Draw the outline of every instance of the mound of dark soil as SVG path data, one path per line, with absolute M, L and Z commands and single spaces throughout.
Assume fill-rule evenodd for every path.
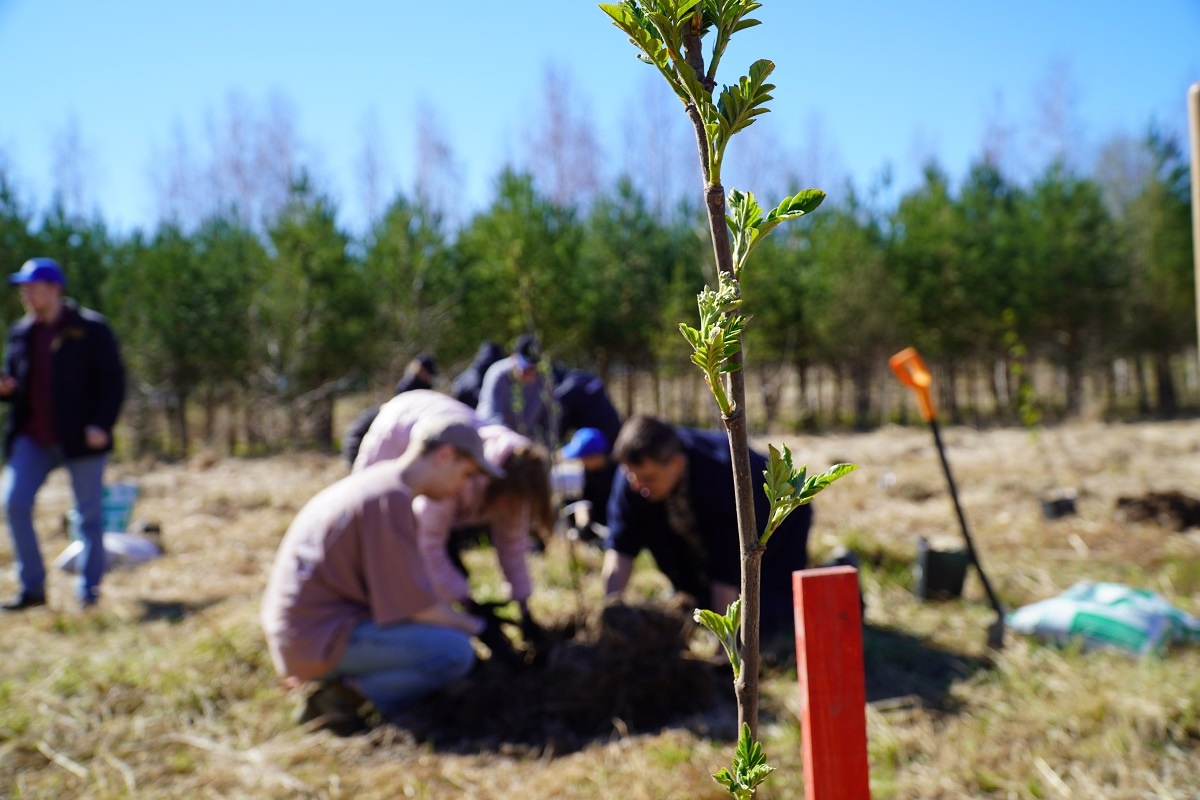
M 1117 517 L 1124 521 L 1152 521 L 1164 527 L 1177 531 L 1200 526 L 1200 500 L 1185 495 L 1178 491 L 1173 490 L 1164 492 L 1151 492 L 1139 497 L 1119 497 L 1115 505 Z
M 609 604 L 585 616 L 550 625 L 534 666 L 514 666 L 498 658 L 482 659 L 470 676 L 426 698 L 399 723 L 419 740 L 432 742 L 438 749 L 467 752 L 496 750 L 522 746 L 558 754 L 579 749 L 591 741 L 615 732 L 654 731 L 681 718 L 710 710 L 732 690 L 721 692 L 731 681 L 729 668 L 689 654 L 688 641 L 698 631 L 691 618 L 691 607 Z

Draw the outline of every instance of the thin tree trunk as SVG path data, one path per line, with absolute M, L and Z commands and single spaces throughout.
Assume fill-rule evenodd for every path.
M 1109 360 L 1106 365 L 1105 376 L 1104 396 L 1105 416 L 1110 417 L 1116 410 L 1118 398 L 1118 384 L 1116 368 L 1117 360 Z
M 735 682 L 735 692 L 738 702 L 739 726 L 748 725 L 753 740 L 758 740 L 759 649 L 761 590 L 761 560 L 764 548 L 758 540 L 756 525 L 745 411 L 745 376 L 741 348 L 732 358 L 737 368 L 727 375 L 732 411 L 723 417 L 730 446 L 741 553 L 741 597 L 742 601 L 741 652 L 741 668 Z M 732 275 L 732 256 L 726 223 L 725 189 L 719 184 L 707 186 L 705 196 L 716 261 L 720 272 Z M 699 113 L 689 109 L 697 119 Z
M 189 434 L 186 416 L 187 410 L 188 395 L 186 391 L 178 390 L 174 393 L 170 410 L 171 424 L 180 448 L 180 456 L 186 458 L 189 452 Z
M 945 370 L 946 378 L 942 395 L 943 405 L 953 425 L 958 425 L 962 423 L 960 406 L 958 400 L 960 373 L 957 362 L 951 359 L 946 362 Z
M 992 400 L 997 420 L 1008 416 L 1011 406 L 1009 405 L 1007 388 L 1010 374 L 1006 362 L 1002 359 L 996 359 L 993 363 L 990 385 Z
M 1158 408 L 1159 415 L 1173 417 L 1178 411 L 1177 394 L 1173 377 L 1171 371 L 1169 354 L 1161 351 L 1155 355 L 1155 366 L 1157 390 Z
M 228 411 L 226 424 L 227 448 L 227 452 L 231 455 L 237 454 L 238 440 L 238 427 L 237 423 L 239 406 L 239 402 L 242 398 L 236 389 L 229 391 Z
M 1136 387 L 1137 408 L 1140 416 L 1145 416 L 1149 414 L 1148 386 L 1148 380 L 1144 358 L 1140 354 L 1134 358 L 1135 367 L 1133 374 Z
M 769 432 L 775 429 L 779 406 L 779 399 L 782 386 L 781 376 L 783 372 L 782 365 L 773 379 L 763 378 L 760 382 L 761 401 L 763 406 L 764 418 L 762 427 L 765 431 Z
M 855 428 L 861 432 L 870 428 L 870 368 L 861 364 L 852 370 L 852 383 L 854 399 L 854 410 Z
M 654 414 L 661 416 L 663 407 L 662 398 L 662 381 L 659 369 L 652 369 L 651 373 Z
M 216 419 L 218 407 L 218 400 L 215 388 L 210 386 L 205 388 L 203 396 L 203 437 L 207 446 L 212 447 L 216 436 Z
M 625 417 L 628 418 L 634 414 L 636 406 L 635 400 L 636 384 L 636 376 L 638 371 L 635 364 L 629 363 L 627 367 L 625 386 Z
M 325 396 L 317 398 L 312 415 L 312 436 L 317 447 L 323 451 L 334 452 L 333 441 L 333 425 L 334 395 L 330 393 Z
M 745 380 L 740 334 L 737 351 L 732 358 L 735 369 L 727 375 L 731 410 L 723 416 L 730 446 L 741 555 L 741 582 L 742 622 L 740 632 L 740 667 L 735 684 L 740 729 L 746 725 L 754 742 L 758 739 L 759 636 L 762 548 L 757 535 L 745 411 Z M 708 137 L 699 110 L 692 104 L 686 110 L 694 128 L 704 181 L 706 206 L 716 265 L 719 272 L 732 279 L 733 263 L 726 218 L 726 198 L 723 186 L 712 181 L 708 147 Z M 707 84 L 711 83 L 705 76 L 698 25 L 684 38 L 685 57 L 697 76 Z

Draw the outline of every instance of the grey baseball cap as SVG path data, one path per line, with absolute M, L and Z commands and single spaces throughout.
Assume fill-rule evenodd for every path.
M 437 444 L 448 444 L 472 459 L 483 473 L 493 478 L 504 478 L 504 471 L 486 459 L 482 441 L 471 419 L 461 416 L 442 414 L 434 414 L 421 417 L 413 427 L 412 440 Z

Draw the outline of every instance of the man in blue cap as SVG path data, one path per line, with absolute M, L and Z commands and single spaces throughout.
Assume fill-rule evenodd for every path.
M 621 427 L 621 417 L 609 397 L 602 379 L 582 369 L 572 369 L 563 373 L 554 387 L 553 396 L 560 440 L 565 439 L 567 433 L 574 431 L 574 436 L 563 449 L 562 457 L 580 459 L 584 467 L 584 481 L 583 498 L 591 503 L 590 522 L 607 525 L 606 504 L 616 470 L 616 464 L 608 456 Z
M 588 501 L 587 517 L 580 529 L 583 539 L 603 538 L 603 534 L 596 530 L 595 525 L 607 526 L 607 504 L 617 466 L 610 456 L 611 444 L 604 432 L 596 428 L 585 427 L 577 429 L 571 439 L 560 451 L 562 458 L 579 461 L 584 471 L 583 480 L 582 499 Z
M 113 446 L 113 432 L 125 394 L 125 372 L 116 339 L 103 316 L 63 297 L 65 278 L 59 263 L 50 258 L 32 258 L 8 278 L 10 284 L 18 285 L 26 314 L 11 326 L 0 381 L 0 400 L 11 404 L 2 445 L 6 462 L 0 477 L 0 494 L 14 546 L 14 558 L 21 591 L 0 610 L 19 611 L 46 604 L 45 570 L 33 524 L 34 499 L 50 472 L 59 465 L 68 470 L 81 523 L 82 562 L 77 593 L 82 608 L 95 605 L 105 565 L 102 512 L 104 467 Z

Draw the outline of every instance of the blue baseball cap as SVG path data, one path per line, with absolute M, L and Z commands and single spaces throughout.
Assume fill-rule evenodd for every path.
M 598 455 L 603 455 L 609 452 L 610 447 L 606 437 L 600 430 L 593 428 L 582 428 L 577 430 L 572 438 L 562 449 L 561 453 L 564 458 L 575 459 Z
M 9 276 L 9 284 L 25 284 L 38 281 L 65 285 L 65 276 L 59 264 L 52 258 L 41 257 L 28 259 L 18 271 Z

